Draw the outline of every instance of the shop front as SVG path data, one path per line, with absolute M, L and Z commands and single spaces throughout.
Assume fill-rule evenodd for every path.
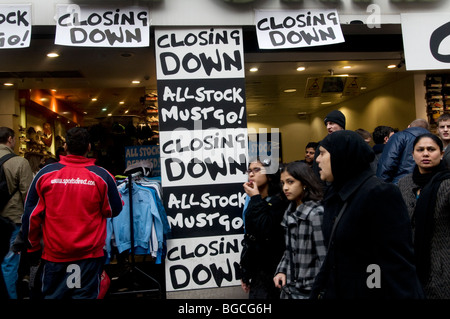
M 415 118 L 426 118 L 434 131 L 434 119 L 448 110 L 450 87 L 447 17 L 436 13 L 450 12 L 449 2 L 397 1 L 194 1 L 170 0 L 101 4 L 97 1 L 32 1 L 24 7 L 15 1 L 0 0 L 0 27 L 8 25 L 0 42 L 0 78 L 6 85 L 0 91 L 0 125 L 12 127 L 20 137 L 16 152 L 21 155 L 38 154 L 44 160 L 59 154 L 67 130 L 75 126 L 87 127 L 91 133 L 93 147 L 90 156 L 116 176 L 134 178 L 127 169 L 143 166 L 145 175 L 156 180 L 162 192 L 160 198 L 171 232 L 162 240 L 163 259 L 158 253 L 138 254 L 133 247 L 124 262 L 123 255 L 107 265 L 113 283 L 110 298 L 134 297 L 193 298 L 248 298 L 240 286 L 239 262 L 243 232 L 242 210 L 245 204 L 245 195 L 241 185 L 248 179 L 245 173 L 251 156 L 269 156 L 275 164 L 303 159 L 306 143 L 320 141 L 327 133 L 322 119 L 333 109 L 340 109 L 347 118 L 346 130 L 362 128 L 372 132 L 377 125 L 386 125 L 402 130 Z M 137 281 L 149 283 L 134 288 L 118 286 L 122 270 L 129 266 L 130 259 L 139 269 L 133 272 L 133 276 L 145 269 L 145 274 Z M 434 16 L 419 27 L 421 14 Z M 431 41 L 431 49 L 423 53 L 417 47 L 430 46 L 427 40 Z M 52 51 L 60 56 L 53 59 L 45 55 Z M 418 28 L 425 32 L 425 41 L 418 35 Z

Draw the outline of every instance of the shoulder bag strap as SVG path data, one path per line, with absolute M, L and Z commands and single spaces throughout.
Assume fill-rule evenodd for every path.
M 339 222 L 347 206 L 348 202 L 346 201 L 341 209 L 334 222 L 333 225 L 331 233 L 329 240 L 329 244 L 330 244 L 334 235 L 337 225 Z
M 5 155 L 0 158 L 0 166 L 3 166 L 4 163 L 13 157 L 17 156 L 17 155 L 13 153 L 10 153 Z M 15 187 L 14 191 L 12 192 L 10 196 L 12 197 L 17 191 L 18 189 L 18 187 Z M 3 170 L 3 167 L 0 168 Z

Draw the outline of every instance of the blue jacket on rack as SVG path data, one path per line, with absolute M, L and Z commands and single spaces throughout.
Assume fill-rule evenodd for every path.
M 136 254 L 151 254 L 152 246 L 157 247 L 156 259 L 155 263 L 160 264 L 166 252 L 166 239 L 170 229 L 166 214 L 160 198 L 157 195 L 155 190 L 150 188 L 141 186 L 134 182 L 132 183 L 133 219 L 134 245 Z M 113 234 L 119 253 L 131 249 L 130 218 L 130 204 L 129 200 L 130 196 L 128 187 L 122 187 L 118 189 L 121 194 L 124 204 L 122 214 L 109 220 L 107 227 L 106 251 L 109 257 L 111 252 L 111 239 Z M 152 241 L 152 228 L 155 232 L 157 243 Z

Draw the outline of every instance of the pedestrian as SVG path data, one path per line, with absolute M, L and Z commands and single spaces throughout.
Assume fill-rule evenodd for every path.
M 376 177 L 371 169 L 370 164 L 374 157 L 374 152 L 370 147 L 356 132 L 344 130 L 327 136 L 319 145 L 320 153 L 317 159 L 320 170 L 321 179 L 331 182 L 323 201 L 324 208 L 323 229 L 325 242 L 327 246 L 327 255 L 314 284 L 312 298 L 339 299 L 363 299 L 422 298 L 423 294 L 417 276 L 414 264 L 414 254 L 412 242 L 412 232 L 407 209 L 397 186 L 383 182 Z
M 450 168 L 450 147 L 447 146 L 450 145 L 450 114 L 448 113 L 444 113 L 436 120 L 437 126 L 437 130 L 440 138 L 443 144 L 443 148 L 444 152 L 443 159 L 445 165 L 449 170 Z
M 300 161 L 308 164 L 308 166 L 312 167 L 314 162 L 316 148 L 318 147 L 318 143 L 314 142 L 310 142 L 306 145 L 305 150 L 305 159 Z
M 89 135 L 88 130 L 78 127 L 68 130 L 65 147 L 68 156 L 61 156 L 60 162 L 47 165 L 39 171 L 33 180 L 26 200 L 25 209 L 22 220 L 22 236 L 28 245 L 28 253 L 36 257 L 30 259 L 30 263 L 35 264 L 31 260 L 41 256 L 43 265 L 41 281 L 42 285 L 42 297 L 46 299 L 95 299 L 98 294 L 98 289 L 104 262 L 104 248 L 106 235 L 106 219 L 118 215 L 122 208 L 122 201 L 113 176 L 106 170 L 95 165 L 95 159 L 85 157 L 90 150 Z
M 345 130 L 346 126 L 346 118 L 344 114 L 340 111 L 338 110 L 334 110 L 330 112 L 329 112 L 324 119 L 324 123 L 327 129 L 327 134 L 331 134 L 334 132 L 341 130 Z
M 420 135 L 428 132 L 428 122 L 422 119 L 417 119 L 410 123 L 407 129 L 394 134 L 389 140 L 385 146 L 378 162 L 376 175 L 381 179 L 386 182 L 397 184 L 400 178 L 408 174 L 412 173 L 415 163 L 412 154 L 413 149 L 412 145 L 416 137 Z
M 379 159 L 380 158 L 385 146 L 389 139 L 394 133 L 394 129 L 392 127 L 388 126 L 377 126 L 374 130 L 372 134 L 373 140 L 375 145 L 372 148 L 375 154 L 375 158 L 373 162 L 372 160 L 371 166 L 375 174 L 376 172 Z
M 413 155 L 416 165 L 412 174 L 403 177 L 398 184 L 403 197 L 407 205 L 413 228 L 417 271 L 427 299 L 450 299 L 450 226 L 449 222 L 450 216 L 450 171 L 446 169 L 442 160 L 443 150 L 443 143 L 435 134 L 427 133 L 417 137 L 414 143 Z
M 39 170 L 43 167 L 44 161 L 44 155 L 37 152 L 27 152 L 26 154 L 25 152 L 24 158 L 28 160 L 29 163 L 33 173 L 33 177 L 36 175 Z
M 285 230 L 285 239 L 286 249 L 277 269 L 273 280 L 276 287 L 281 289 L 280 298 L 285 299 L 308 299 L 316 276 L 325 257 L 326 252 L 322 230 L 323 207 L 320 202 L 322 198 L 322 185 L 310 167 L 306 164 L 297 161 L 290 163 L 283 167 L 281 174 L 281 182 L 284 194 L 290 202 L 283 218 L 282 225 Z
M 28 190 L 33 178 L 33 174 L 29 162 L 21 156 L 14 156 L 14 149 L 16 142 L 15 132 L 11 128 L 5 127 L 0 127 L 0 158 L 7 156 L 13 156 L 2 165 L 10 195 L 12 195 L 4 207 L 0 207 L 0 213 L 2 228 L 2 238 L 8 238 L 8 243 L 2 242 L 2 247 L 10 247 L 14 241 L 20 229 L 21 223 L 21 219 L 24 209 L 24 203 Z M 10 248 L 5 256 L 0 256 L 1 265 L 1 269 L 9 299 L 17 299 L 17 288 L 18 271 L 20 260 L 20 255 L 16 254 Z M 5 236 L 8 229 L 11 231 L 10 236 Z
M 272 279 L 276 268 L 285 248 L 284 243 L 284 234 L 281 222 L 283 215 L 288 203 L 281 191 L 279 170 L 271 174 L 266 170 L 270 165 L 269 160 L 262 160 L 258 159 L 250 163 L 248 171 L 248 181 L 242 185 L 249 199 L 244 213 L 245 232 L 240 264 L 242 276 L 241 285 L 244 291 L 249 293 L 249 299 L 279 299 L 279 291 L 274 287 Z
M 324 119 L 324 123 L 326 127 L 328 135 L 341 130 L 345 130 L 346 124 L 346 118 L 344 114 L 340 111 L 338 110 L 332 110 L 332 111 L 328 113 Z M 316 148 L 314 158 L 313 166 L 312 166 L 315 173 L 318 178 L 320 179 L 319 170 L 317 165 L 316 160 L 319 154 L 319 151 L 317 146 Z M 327 186 L 326 183 L 323 183 L 325 190 Z
M 359 128 L 354 131 L 357 133 L 364 139 L 366 143 L 370 144 L 372 140 L 372 138 L 371 134 L 367 130 L 360 128 Z

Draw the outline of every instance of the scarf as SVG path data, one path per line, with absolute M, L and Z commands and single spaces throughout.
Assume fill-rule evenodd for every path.
M 415 225 L 414 244 L 417 273 L 422 284 L 425 284 L 428 278 L 430 270 L 430 257 L 431 241 L 433 230 L 433 220 L 437 197 L 437 195 L 441 182 L 446 179 L 450 179 L 450 171 L 446 170 L 442 160 L 439 165 L 435 167 L 432 172 L 421 175 L 416 164 L 413 174 L 413 181 L 422 188 L 420 195 L 417 201 L 413 216 L 413 221 Z

